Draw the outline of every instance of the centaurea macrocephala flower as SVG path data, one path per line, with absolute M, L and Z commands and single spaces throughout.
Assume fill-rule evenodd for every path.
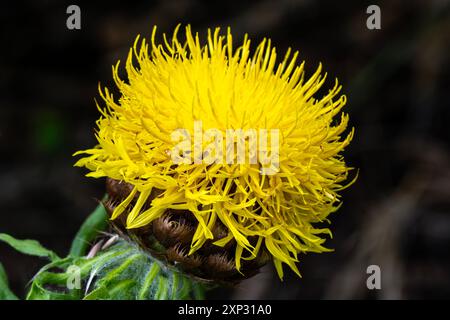
M 297 264 L 300 253 L 329 251 L 324 245 L 326 233 L 331 236 L 331 231 L 323 226 L 330 214 L 338 209 L 340 202 L 338 192 L 344 188 L 350 168 L 346 166 L 341 151 L 352 141 L 353 129 L 346 133 L 349 116 L 341 111 L 347 98 L 340 94 L 341 87 L 336 80 L 334 85 L 322 98 L 314 97 L 325 81 L 321 64 L 309 78 L 305 76 L 304 63 L 297 64 L 298 53 L 290 50 L 277 63 L 277 53 L 270 40 L 264 39 L 253 52 L 247 35 L 238 48 L 234 48 L 230 29 L 222 36 L 219 28 L 209 30 L 206 43 L 187 26 L 184 41 L 178 40 L 178 26 L 170 40 L 164 35 L 162 44 L 156 43 L 156 26 L 149 43 L 138 37 L 130 51 L 125 65 L 128 80 L 120 79 L 118 75 L 119 61 L 113 68 L 113 76 L 121 95 L 117 101 L 107 88 L 99 89 L 106 108 L 98 107 L 103 116 L 97 121 L 97 147 L 75 153 L 84 156 L 75 164 L 91 170 L 87 175 L 95 178 L 108 177 L 109 200 L 106 204 L 113 221 L 127 232 L 137 234 L 150 247 L 149 237 L 157 239 L 159 250 L 168 260 L 186 267 L 199 276 L 208 278 L 208 271 L 225 279 L 251 275 L 254 261 L 272 259 L 279 276 L 283 277 L 283 262 L 299 275 Z M 170 138 L 175 130 L 183 128 L 193 135 L 195 121 L 202 121 L 202 130 L 215 129 L 224 133 L 228 129 L 280 130 L 278 172 L 270 175 L 261 174 L 261 163 L 173 163 L 170 152 L 177 143 Z

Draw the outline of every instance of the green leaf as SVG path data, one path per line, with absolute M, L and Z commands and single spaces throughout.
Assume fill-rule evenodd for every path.
M 100 203 L 83 224 L 76 235 L 71 247 L 70 252 L 70 256 L 80 257 L 85 255 L 88 247 L 91 241 L 95 239 L 99 232 L 105 230 L 107 226 L 108 217 L 105 209 L 102 203 Z
M 33 281 L 29 292 L 25 300 L 79 300 L 81 295 L 75 295 L 73 291 L 67 293 L 63 292 L 57 292 L 49 290 L 45 288 L 46 282 L 38 280 Z
M 141 250 L 140 248 L 124 239 L 118 239 L 116 243 L 109 247 L 98 252 L 96 256 L 91 258 L 70 256 L 50 263 L 43 267 L 32 279 L 30 288 L 26 300 L 76 300 L 80 299 L 91 300 L 132 300 L 136 299 L 145 300 L 181 299 L 204 298 L 204 290 L 210 289 L 173 268 L 166 268 L 157 260 Z M 73 270 L 69 271 L 71 266 L 77 266 Z M 72 287 L 76 282 L 80 287 Z
M 69 289 L 67 285 L 70 274 L 66 269 L 69 267 L 77 264 L 79 258 L 67 257 L 50 263 L 45 266 L 33 277 L 30 289 L 26 297 L 27 300 L 79 300 L 82 296 L 81 290 L 76 288 Z
M 2 264 L 0 262 L 0 300 L 18 300 L 17 296 L 15 296 L 13 292 L 9 288 L 7 276 Z
M 105 286 L 99 286 L 99 287 L 91 292 L 82 299 L 85 300 L 110 300 L 111 298 L 111 297 L 108 290 Z
M 38 241 L 34 240 L 22 240 L 16 239 L 9 235 L 0 232 L 0 240 L 5 242 L 18 251 L 25 254 L 35 256 L 49 258 L 52 262 L 60 258 L 52 251 L 43 247 Z

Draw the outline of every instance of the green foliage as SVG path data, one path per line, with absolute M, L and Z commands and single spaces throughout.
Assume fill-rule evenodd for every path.
M 28 300 L 77 300 L 82 298 L 81 290 L 76 288 L 70 290 L 67 285 L 72 275 L 69 270 L 70 265 L 75 265 L 76 261 L 71 257 L 66 258 L 57 260 L 45 266 L 36 274 L 32 280 L 30 288 L 26 298 Z
M 103 204 L 99 204 L 97 207 L 85 221 L 79 230 L 75 237 L 70 250 L 70 255 L 77 257 L 83 256 L 86 252 L 88 247 L 98 234 L 98 232 L 105 230 L 107 226 L 107 214 Z
M 52 261 L 59 259 L 59 257 L 52 251 L 43 247 L 38 241 L 34 240 L 22 240 L 16 239 L 9 235 L 0 232 L 0 240 L 8 244 L 15 249 L 20 252 L 29 255 L 47 258 Z
M 170 299 L 177 300 L 202 298 L 199 294 L 200 284 L 176 270 L 166 267 L 133 244 L 121 239 L 116 244 L 109 248 L 101 251 L 94 257 L 89 259 L 71 256 L 48 264 L 34 277 L 27 299 L 33 300 L 52 299 L 58 300 L 60 299 L 69 300 L 77 299 L 92 300 L 164 300 Z M 74 276 L 79 277 L 78 281 L 82 287 L 69 289 L 69 284 Z M 76 273 L 69 271 L 75 265 Z
M 84 223 L 78 232 L 73 242 L 69 255 L 65 258 L 60 258 L 52 251 L 45 248 L 34 240 L 18 240 L 6 234 L 0 234 L 0 240 L 5 242 L 20 252 L 25 254 L 48 258 L 51 262 L 46 265 L 33 277 L 26 300 L 161 300 L 203 299 L 203 285 L 175 269 L 169 268 L 142 250 L 135 244 L 119 238 L 114 244 L 106 248 L 101 249 L 91 258 L 86 257 L 86 251 L 101 231 L 105 230 L 107 223 L 107 215 L 104 207 L 100 204 Z M 0 299 L 18 299 L 9 289 L 6 274 L 0 264 Z
M 0 262 L 0 300 L 16 300 L 18 299 L 12 292 L 9 288 L 7 276 L 2 264 Z

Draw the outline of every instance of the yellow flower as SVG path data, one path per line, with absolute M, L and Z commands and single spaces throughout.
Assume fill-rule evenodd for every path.
M 345 187 L 342 183 L 347 179 L 349 170 L 340 152 L 351 142 L 353 131 L 345 135 L 349 115 L 340 112 L 346 101 L 345 95 L 338 95 L 341 88 L 336 79 L 335 86 L 320 98 L 313 97 L 325 81 L 321 64 L 311 77 L 305 78 L 304 63 L 297 64 L 298 53 L 288 50 L 281 62 L 277 62 L 277 53 L 270 40 L 264 39 L 252 54 L 247 35 L 240 47 L 234 48 L 230 29 L 222 36 L 218 28 L 208 31 L 207 43 L 202 45 L 198 36 L 187 25 L 184 42 L 178 40 L 176 28 L 171 39 L 163 37 L 164 45 L 155 43 L 156 26 L 153 30 L 150 44 L 137 38 L 126 60 L 127 81 L 118 77 L 119 61 L 113 68 L 113 76 L 121 95 L 117 101 L 107 88 L 99 91 L 107 107 L 99 109 L 103 116 L 97 121 L 96 137 L 99 143 L 96 147 L 75 153 L 86 155 L 75 164 L 91 170 L 87 176 L 96 178 L 107 177 L 129 183 L 135 188 L 124 201 L 115 208 L 112 219 L 125 214 L 127 229 L 140 228 L 147 225 L 170 209 L 187 210 L 197 219 L 198 225 L 190 247 L 190 254 L 196 251 L 209 239 L 213 239 L 212 227 L 220 221 L 228 229 L 228 235 L 214 243 L 221 247 L 234 238 L 236 242 L 235 257 L 236 269 L 240 269 L 242 259 L 254 259 L 262 248 L 270 253 L 279 276 L 283 277 L 283 262 L 299 275 L 297 265 L 299 253 L 331 251 L 323 246 L 325 233 L 331 236 L 330 230 L 322 227 L 329 214 L 337 210 L 340 202 L 337 192 Z M 211 129 L 219 130 L 225 137 L 227 129 L 279 130 L 278 171 L 270 175 L 260 173 L 263 166 L 259 158 L 257 163 L 174 163 L 170 153 L 178 142 L 172 140 L 174 131 L 183 127 L 193 136 L 196 121 L 202 121 L 202 132 Z M 155 188 L 163 191 L 153 200 L 150 207 L 143 206 Z M 125 209 L 137 197 L 132 210 Z M 202 141 L 202 148 L 210 142 Z M 269 147 L 266 152 L 276 152 Z

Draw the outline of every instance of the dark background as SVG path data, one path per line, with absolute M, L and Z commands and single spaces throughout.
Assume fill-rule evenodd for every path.
M 450 161 L 449 61 L 450 29 L 449 1 L 389 1 L 379 2 L 291 0 L 273 1 L 219 1 L 196 0 L 72 2 L 55 0 L 51 1 L 7 1 L 0 11 L 0 230 L 20 238 L 33 238 L 62 255 L 66 253 L 77 229 L 103 195 L 104 181 L 84 177 L 85 170 L 73 167 L 72 152 L 94 146 L 93 124 L 99 116 L 94 103 L 98 82 L 112 87 L 111 67 L 119 58 L 123 61 L 138 32 L 148 37 L 155 23 L 161 32 L 171 33 L 177 23 L 189 23 L 204 36 L 208 27 L 231 26 L 236 41 L 242 40 L 244 33 L 248 33 L 254 44 L 265 36 L 270 37 L 281 54 L 290 46 L 300 50 L 300 58 L 307 61 L 306 74 L 312 74 L 321 60 L 330 76 L 327 85 L 332 86 L 334 77 L 338 77 L 348 97 L 347 111 L 356 130 L 355 140 L 345 152 L 347 163 L 359 169 L 359 179 L 351 188 L 343 192 L 344 206 L 332 216 L 334 237 L 328 244 L 335 253 L 304 255 L 300 265 L 302 280 L 288 272 L 283 283 L 278 280 L 271 265 L 264 268 L 260 275 L 242 283 L 237 289 L 218 289 L 210 294 L 210 298 L 270 298 L 281 299 L 346 298 L 405 299 L 450 297 Z M 0 244 L 0 259 L 9 275 L 12 288 L 17 294 L 24 294 L 26 284 L 44 262 L 15 252 L 4 244 Z M 366 288 L 366 267 L 372 264 L 380 265 L 383 289 L 371 291 Z M 381 6 L 382 30 L 366 29 L 366 8 L 370 3 Z M 66 29 L 66 7 L 74 3 L 81 7 L 82 30 Z

